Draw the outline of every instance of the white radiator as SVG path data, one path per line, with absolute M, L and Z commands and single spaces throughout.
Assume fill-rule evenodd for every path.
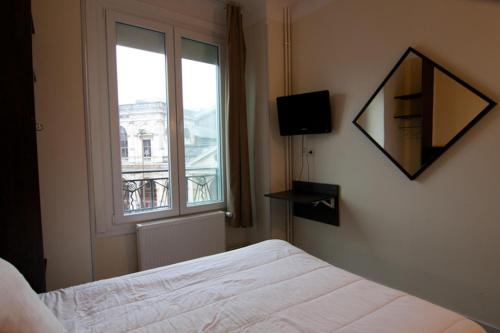
M 137 224 L 137 243 L 139 266 L 140 271 L 192 259 L 225 251 L 225 216 L 224 212 L 213 212 L 199 215 L 196 215 L 156 222 Z

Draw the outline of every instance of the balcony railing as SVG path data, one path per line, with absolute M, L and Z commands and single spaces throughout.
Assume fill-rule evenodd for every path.
M 134 213 L 171 207 L 171 187 L 168 170 L 149 170 L 145 171 L 134 171 L 122 172 L 122 185 L 123 205 L 125 213 Z M 218 173 L 216 168 L 198 168 L 196 169 L 188 169 L 186 178 L 187 182 L 186 187 L 188 202 L 190 204 L 205 202 L 215 201 L 219 199 L 218 178 Z

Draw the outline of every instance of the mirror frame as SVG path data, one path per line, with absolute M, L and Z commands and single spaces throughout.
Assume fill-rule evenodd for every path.
M 382 151 L 384 155 L 398 167 L 400 171 L 404 173 L 410 180 L 414 180 L 434 162 L 441 156 L 483 117 L 497 105 L 497 103 L 478 90 L 455 75 L 420 52 L 410 46 L 404 53 L 389 73 L 369 99 L 361 110 L 356 116 L 352 122 L 378 149 Z M 412 53 L 431 63 L 436 68 L 488 103 L 486 107 L 480 112 L 444 146 L 441 152 L 422 164 L 418 170 L 412 174 L 410 173 L 381 146 L 370 135 L 357 121 L 363 114 L 374 99 L 383 88 L 399 67 L 410 53 Z

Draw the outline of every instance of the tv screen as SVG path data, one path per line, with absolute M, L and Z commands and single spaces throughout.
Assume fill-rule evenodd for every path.
M 329 90 L 320 91 L 281 97 L 277 97 L 277 103 L 279 123 L 280 133 L 283 136 L 309 134 L 327 133 L 331 131 L 332 127 Z

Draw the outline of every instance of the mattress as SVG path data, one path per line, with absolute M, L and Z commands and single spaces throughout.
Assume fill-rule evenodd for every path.
M 393 333 L 434 332 L 457 333 L 485 333 L 477 324 L 453 312 L 402 292 L 378 284 L 333 266 L 283 241 L 271 240 L 233 251 L 110 279 L 103 280 L 54 291 L 40 295 L 41 300 L 49 307 L 69 332 L 284 332 Z

